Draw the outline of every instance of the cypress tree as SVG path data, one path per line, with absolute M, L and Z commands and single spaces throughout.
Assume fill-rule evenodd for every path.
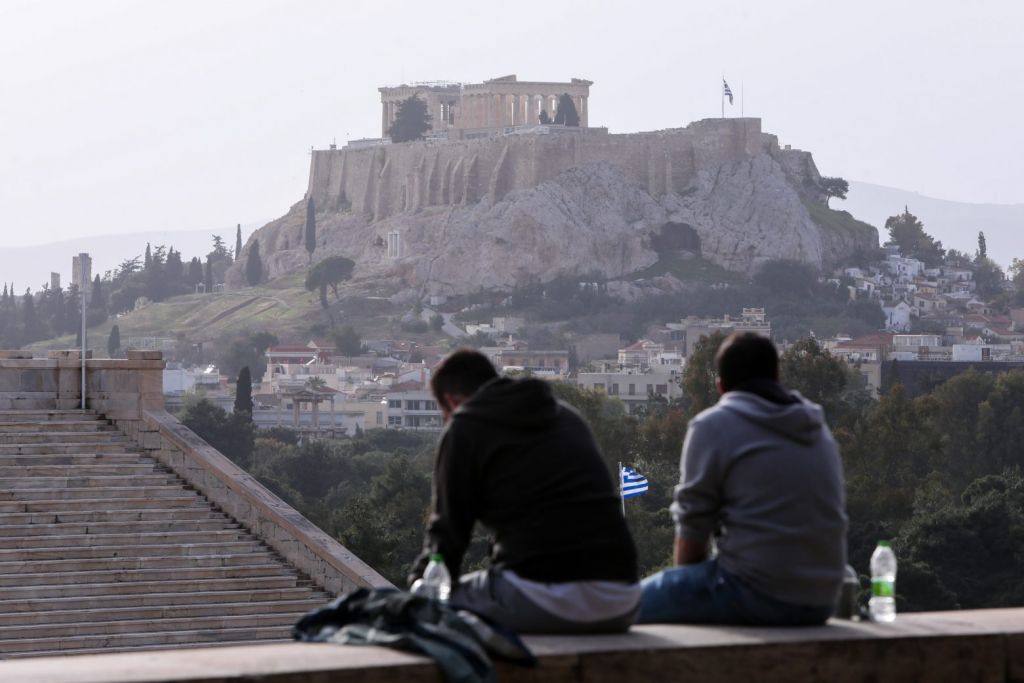
M 205 287 L 207 293 L 213 293 L 213 275 L 211 258 L 212 257 L 208 256 L 206 261 L 205 270 Z
M 571 96 L 566 93 L 560 96 L 557 107 L 554 123 L 564 125 L 568 127 L 578 127 L 580 123 L 579 115 Z
M 120 349 L 121 345 L 120 334 L 118 325 L 114 325 L 111 329 L 107 343 L 108 356 L 114 357 L 115 353 Z
M 235 259 L 237 260 L 240 256 L 242 248 L 242 238 L 241 233 L 240 224 L 237 225 L 236 236 Z
M 151 247 L 150 243 L 147 243 L 144 259 L 144 270 L 148 271 L 151 267 L 153 262 L 152 256 Z
M 310 196 L 307 203 L 307 207 L 305 229 L 305 247 L 308 253 L 310 264 L 316 247 L 316 230 L 315 207 L 314 198 Z
M 246 278 L 249 285 L 254 286 L 262 282 L 263 268 L 258 241 L 254 241 L 249 251 L 246 266 Z
M 252 383 L 250 370 L 248 366 L 243 366 L 240 371 L 237 379 L 236 388 L 236 394 L 234 404 L 234 412 L 238 414 L 243 414 L 248 415 L 251 420 L 253 410 L 252 391 Z

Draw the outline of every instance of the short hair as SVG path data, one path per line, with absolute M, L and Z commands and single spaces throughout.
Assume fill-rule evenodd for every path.
M 724 340 L 715 356 L 715 367 L 723 389 L 727 391 L 735 389 L 750 380 L 759 379 L 778 380 L 779 372 L 779 360 L 777 351 L 770 339 L 752 332 L 740 332 L 731 334 Z
M 483 385 L 499 375 L 489 359 L 477 350 L 469 348 L 459 348 L 446 357 L 434 371 L 431 381 L 431 390 L 436 399 L 444 408 L 448 408 L 444 398 L 445 393 L 460 394 L 467 397 L 473 394 Z

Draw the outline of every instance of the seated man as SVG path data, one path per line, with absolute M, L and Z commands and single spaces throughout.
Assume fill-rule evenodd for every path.
M 822 624 L 830 615 L 844 576 L 847 522 L 841 461 L 820 407 L 785 389 L 778 383 L 778 356 L 772 341 L 749 332 L 728 337 L 715 357 L 720 401 L 691 420 L 681 457 L 681 478 L 671 509 L 676 525 L 675 566 L 645 579 L 638 623 L 658 622 L 781 625 Z M 718 556 L 710 557 L 712 535 Z
M 409 581 L 420 577 L 430 552 L 441 552 L 454 580 L 450 605 L 471 610 L 520 632 L 569 633 L 626 631 L 634 619 L 640 598 L 635 547 L 623 517 L 616 488 L 586 423 L 572 408 L 554 398 L 550 386 L 543 380 L 499 378 L 489 360 L 477 351 L 463 348 L 452 353 L 437 369 L 430 384 L 446 422 L 435 463 L 433 514 L 429 524 L 424 553 L 415 565 Z M 460 576 L 460 567 L 477 520 L 494 533 L 489 569 Z

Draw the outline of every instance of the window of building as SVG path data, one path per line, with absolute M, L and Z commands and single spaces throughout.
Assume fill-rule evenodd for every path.
M 406 400 L 406 410 L 420 410 L 420 400 Z
M 667 384 L 657 384 L 655 387 L 655 393 L 659 395 L 667 395 L 668 391 Z
M 401 426 L 402 422 L 402 416 L 396 415 L 394 416 L 388 416 L 388 426 Z
M 431 411 L 437 411 L 438 407 L 437 402 L 433 400 L 426 400 L 422 403 L 424 403 L 424 410 Z
M 382 425 L 383 423 L 383 413 L 377 411 L 376 416 L 376 424 L 378 425 Z
M 609 391 L 609 395 L 618 395 L 619 393 L 619 385 L 616 383 L 611 383 L 610 386 Z
M 401 409 L 402 405 L 402 401 L 399 399 L 390 399 L 388 402 L 388 407 L 395 409 Z
M 636 393 L 636 385 L 632 383 L 628 385 L 628 395 L 632 396 L 637 394 Z
M 605 387 L 604 383 L 596 383 L 592 386 L 594 390 L 604 391 Z

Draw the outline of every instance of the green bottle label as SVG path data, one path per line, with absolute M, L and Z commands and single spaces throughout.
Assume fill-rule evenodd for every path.
M 895 589 L 894 582 L 881 579 L 872 579 L 872 596 L 877 597 L 895 597 Z

